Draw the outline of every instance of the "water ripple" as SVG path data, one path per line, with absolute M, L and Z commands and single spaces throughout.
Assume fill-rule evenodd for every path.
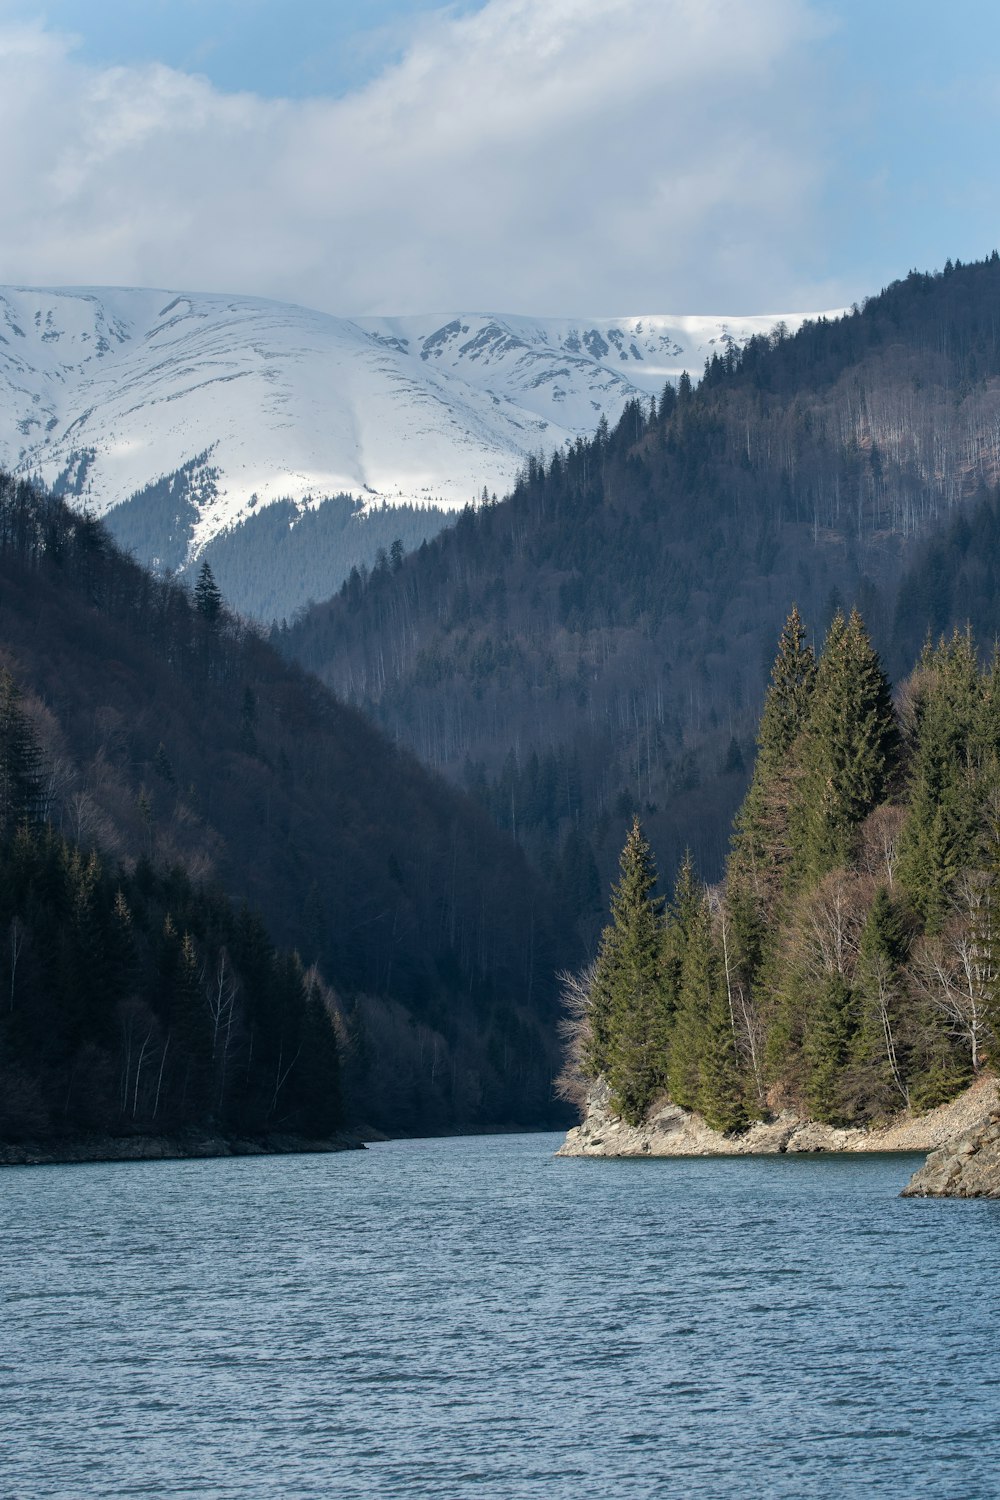
M 906 1158 L 827 1158 L 626 1163 L 552 1160 L 553 1136 L 382 1144 L 361 1155 L 9 1170 L 0 1177 L 0 1404 L 0 1496 L 26 1500 L 119 1496 L 446 1500 L 715 1500 L 863 1496 L 976 1500 L 1000 1495 L 1000 1398 L 995 1363 L 1000 1254 L 1000 1204 L 903 1202 L 895 1196 L 914 1164 Z

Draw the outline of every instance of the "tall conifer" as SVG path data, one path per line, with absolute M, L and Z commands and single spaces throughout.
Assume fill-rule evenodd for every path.
M 653 895 L 657 877 L 652 854 L 636 816 L 621 854 L 619 882 L 612 888 L 610 924 L 604 929 L 596 965 L 589 1014 L 592 1039 L 586 1056 L 589 1072 L 605 1075 L 610 1087 L 613 1107 L 631 1123 L 639 1123 L 659 1088 L 663 1086 L 664 1060 L 655 1040 L 662 1031 L 658 1015 L 663 999 L 660 969 L 662 900 Z
M 831 624 L 816 676 L 815 687 L 804 734 L 803 773 L 797 787 L 792 812 L 793 870 L 798 883 L 811 886 L 831 870 L 847 863 L 853 854 L 857 828 L 882 797 L 895 767 L 898 733 L 889 684 L 858 612 L 854 610 L 846 622 L 838 610 Z
M 727 872 L 727 902 L 732 922 L 735 964 L 750 985 L 757 975 L 782 896 L 791 857 L 789 814 L 798 768 L 796 750 L 810 710 L 816 675 L 815 659 L 798 608 L 794 605 L 782 630 L 761 717 L 753 777 L 745 801 L 737 816 Z
M 700 1106 L 701 1069 L 706 1041 L 706 1019 L 717 980 L 717 962 L 713 949 L 709 908 L 702 889 L 701 899 L 691 921 L 685 948 L 667 1066 L 667 1084 L 672 1101 L 683 1108 L 696 1109 Z
M 923 652 L 917 676 L 913 705 L 913 738 L 908 792 L 909 812 L 901 840 L 900 875 L 927 930 L 939 930 L 948 911 L 950 893 L 962 866 L 968 864 L 975 840 L 978 817 L 977 763 L 989 753 L 983 685 L 970 632 L 955 632 L 951 639 Z

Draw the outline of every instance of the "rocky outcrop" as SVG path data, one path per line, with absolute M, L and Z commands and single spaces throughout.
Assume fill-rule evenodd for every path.
M 592 1091 L 583 1122 L 569 1132 L 557 1155 L 581 1157 L 642 1157 L 721 1156 L 818 1152 L 905 1152 L 932 1151 L 968 1133 L 982 1130 L 1000 1110 L 1000 1087 L 994 1077 L 983 1077 L 956 1099 L 920 1115 L 904 1113 L 881 1127 L 841 1129 L 805 1119 L 787 1110 L 768 1121 L 757 1122 L 741 1133 L 727 1135 L 711 1129 L 700 1116 L 666 1103 L 654 1109 L 641 1125 L 633 1127 L 611 1112 L 607 1087 L 599 1082 Z
M 908 1197 L 1000 1198 L 1000 1113 L 994 1113 L 987 1123 L 964 1133 L 934 1150 L 922 1168 L 915 1173 L 902 1195 Z

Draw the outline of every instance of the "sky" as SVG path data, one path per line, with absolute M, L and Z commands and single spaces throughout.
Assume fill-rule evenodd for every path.
M 140 285 L 274 297 L 344 315 L 495 311 L 547 316 L 809 312 L 851 304 L 909 270 L 980 257 L 1000 242 L 1000 6 L 986 0 L 630 0 L 141 0 L 0 0 L 0 282 L 53 285 Z

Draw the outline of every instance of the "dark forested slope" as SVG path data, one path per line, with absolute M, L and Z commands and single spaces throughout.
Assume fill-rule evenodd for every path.
M 346 1083 L 355 1113 L 387 1128 L 432 1129 L 546 1119 L 551 1108 L 553 971 L 564 958 L 557 934 L 564 925 L 518 851 L 479 809 L 426 771 L 225 611 L 208 574 L 193 593 L 154 577 L 118 552 L 99 525 L 23 484 L 0 481 L 0 662 L 17 684 L 44 762 L 46 815 L 58 835 L 133 875 L 143 858 L 156 871 L 177 867 L 194 886 L 215 886 L 262 914 L 272 939 L 318 969 L 336 993 L 347 1027 Z
M 633 811 L 640 810 L 663 857 L 673 864 L 688 843 L 708 873 L 721 870 L 730 818 L 743 793 L 772 642 L 791 596 L 822 632 L 838 604 L 859 603 L 879 644 L 887 648 L 895 617 L 895 589 L 909 548 L 1000 475 L 1000 257 L 908 277 L 839 321 L 808 323 L 793 338 L 778 332 L 713 360 L 698 388 L 668 389 L 652 411 L 634 403 L 617 426 L 529 468 L 510 499 L 464 516 L 394 571 L 384 567 L 311 612 L 283 638 L 283 646 L 349 700 L 371 707 L 392 735 L 469 788 L 564 886 L 592 931 L 598 892 Z M 905 617 L 906 649 L 917 650 L 926 627 L 918 609 Z

